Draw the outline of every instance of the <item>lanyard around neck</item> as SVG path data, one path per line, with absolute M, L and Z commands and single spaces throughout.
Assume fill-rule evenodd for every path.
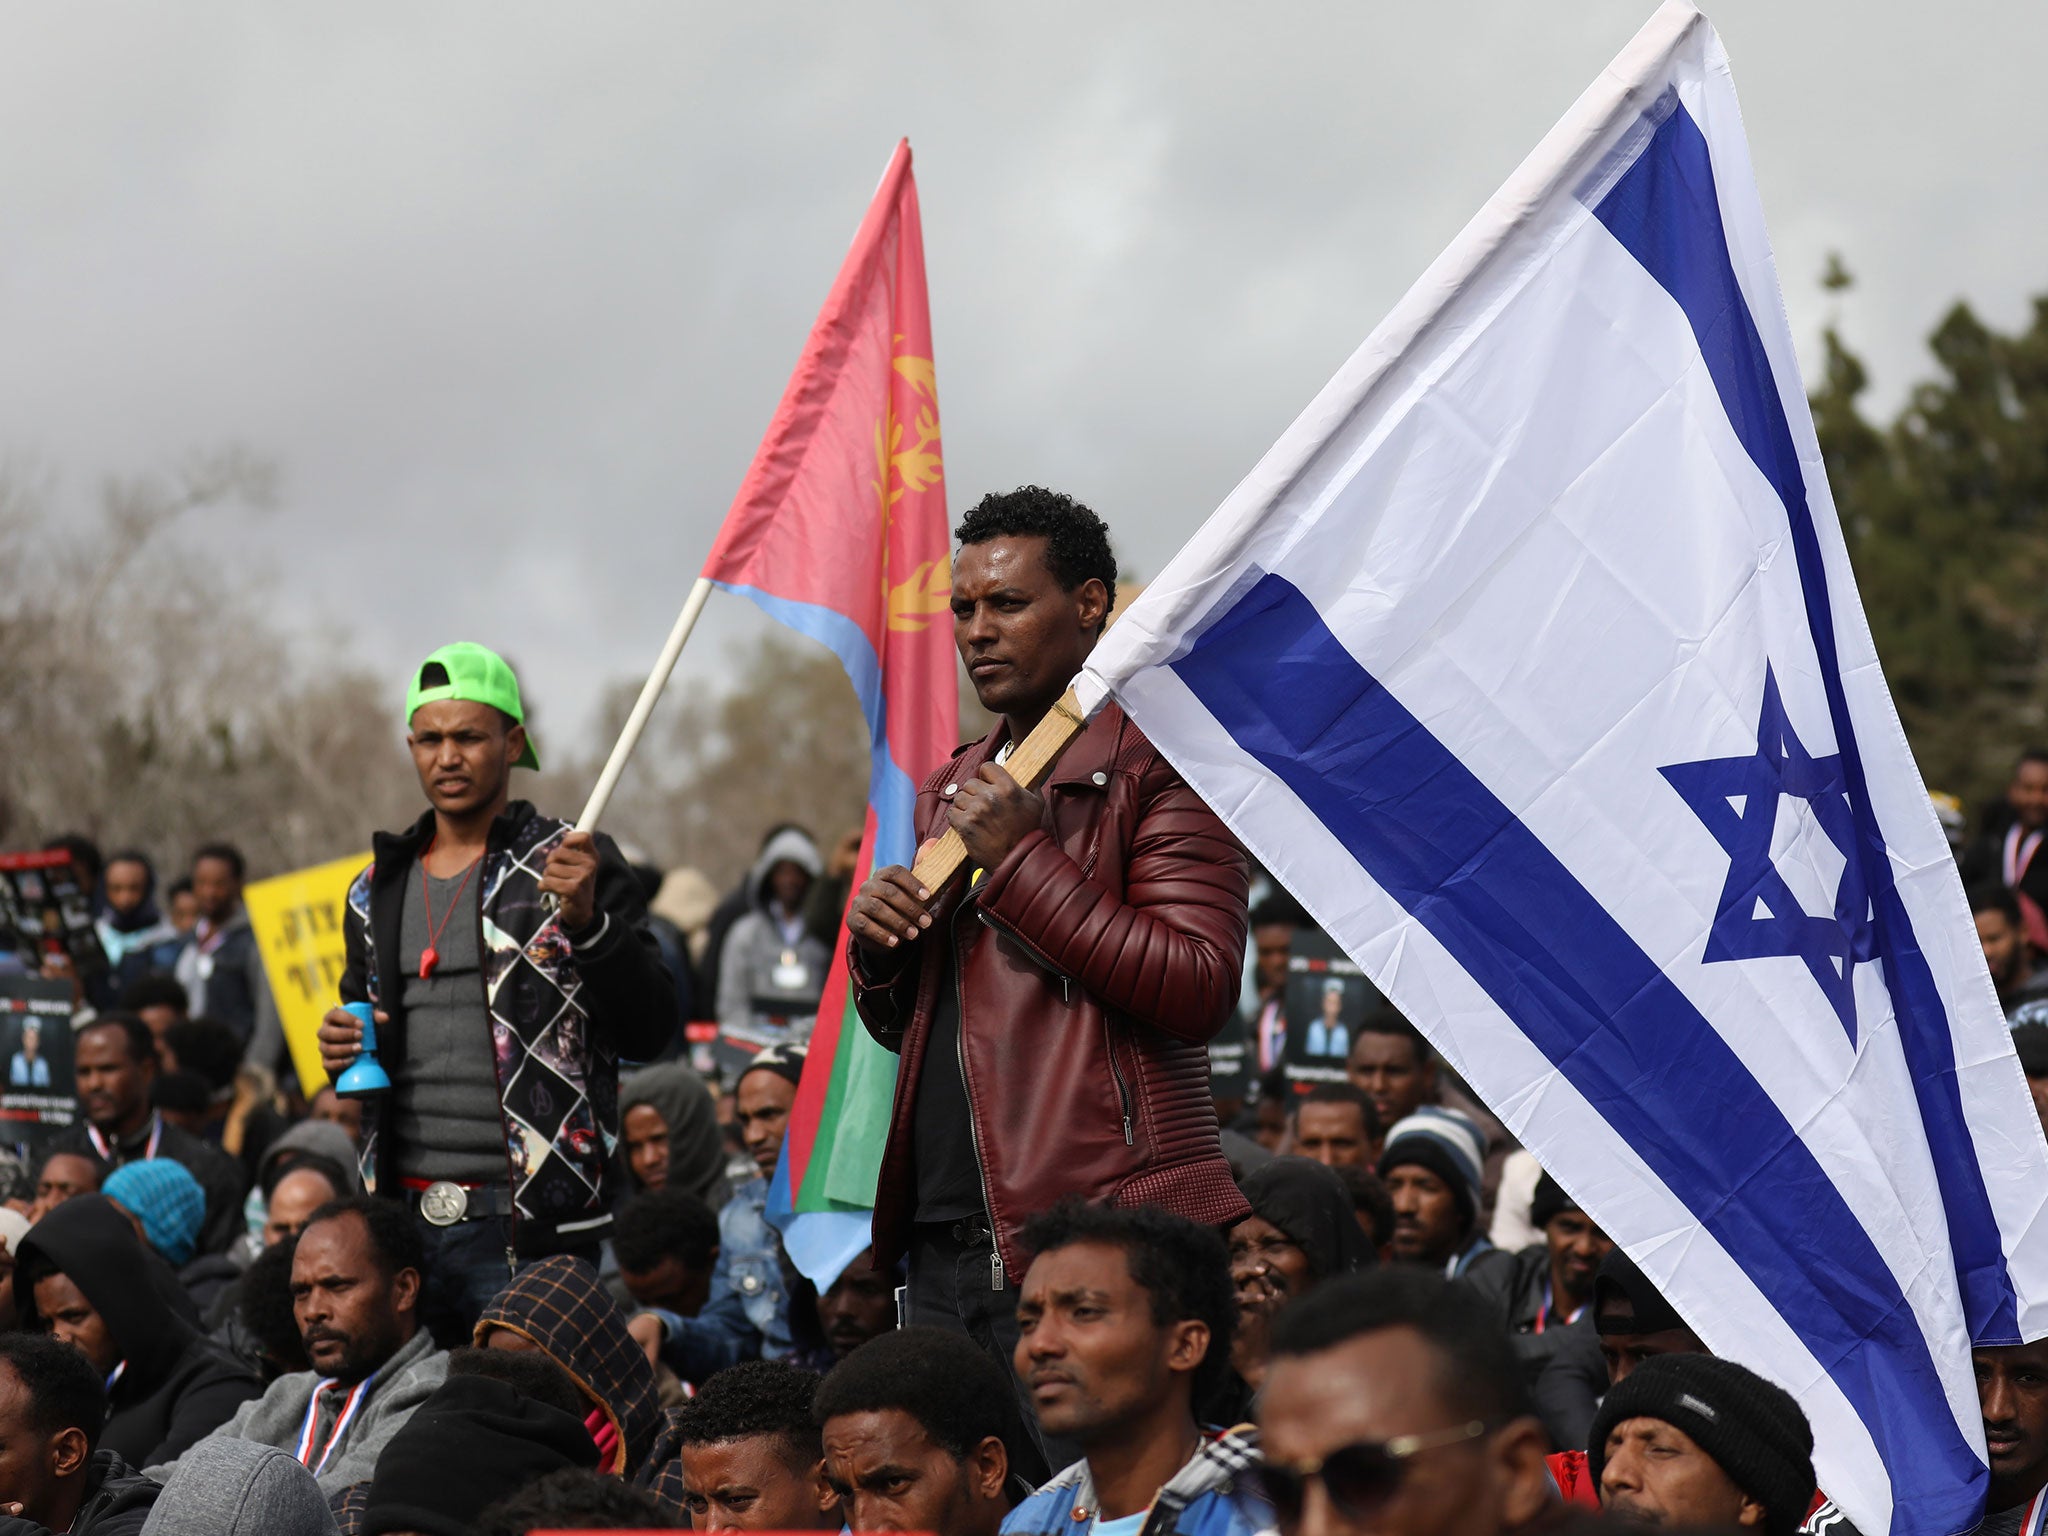
M 1552 1281 L 1546 1280 L 1544 1286 L 1541 1305 L 1532 1331 L 1538 1335 L 1544 1332 L 1553 1309 L 1554 1299 Z M 1585 1310 L 1586 1303 L 1582 1302 L 1563 1319 L 1563 1325 L 1568 1327 L 1578 1322 Z
M 90 1139 L 101 1161 L 111 1163 L 116 1160 L 117 1144 L 111 1142 L 88 1120 L 86 1127 Z M 163 1123 L 160 1114 L 152 1112 L 151 1129 L 142 1157 L 144 1161 L 157 1159 Z
M 2043 831 L 2025 833 L 2017 824 L 2008 830 L 2003 849 L 2004 882 L 2008 888 L 2016 888 L 2028 869 L 2043 840 Z
M 346 1429 L 357 1414 L 376 1377 L 375 1371 L 353 1388 L 334 1424 L 321 1444 L 315 1462 L 314 1437 L 322 1396 L 336 1384 L 333 1378 L 322 1379 L 315 1386 L 295 1452 L 297 1459 L 317 1476 L 323 1471 L 337 1448 Z

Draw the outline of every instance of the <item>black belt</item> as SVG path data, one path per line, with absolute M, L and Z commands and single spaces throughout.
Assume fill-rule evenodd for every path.
M 990 1223 L 984 1215 L 975 1215 L 951 1223 L 948 1230 L 954 1240 L 968 1246 L 992 1243 L 993 1233 Z
M 446 1180 L 435 1180 L 418 1189 L 407 1187 L 407 1203 L 429 1224 L 445 1227 L 468 1221 L 510 1216 L 514 1210 L 511 1189 L 504 1185 L 466 1185 Z
M 926 1242 L 952 1241 L 969 1246 L 993 1243 L 994 1235 L 990 1222 L 984 1214 L 977 1214 L 955 1220 L 940 1219 L 914 1221 L 912 1225 L 915 1241 Z

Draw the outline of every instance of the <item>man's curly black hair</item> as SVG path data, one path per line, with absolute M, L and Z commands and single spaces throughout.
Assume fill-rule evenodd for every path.
M 786 1461 L 806 1470 L 822 1456 L 821 1434 L 810 1412 L 820 1376 L 783 1361 L 756 1360 L 737 1364 L 713 1374 L 677 1412 L 676 1425 L 682 1446 L 712 1444 L 761 1436 L 778 1436 L 783 1440 Z
M 692 1268 L 709 1268 L 721 1241 L 717 1215 L 705 1202 L 681 1190 L 662 1189 L 643 1192 L 627 1201 L 615 1215 L 613 1241 L 620 1269 L 638 1274 L 655 1269 L 667 1257 L 674 1256 Z
M 107 1412 L 107 1390 L 97 1370 L 73 1346 L 43 1334 L 0 1334 L 0 1363 L 12 1371 L 27 1400 L 25 1416 L 28 1426 L 40 1435 L 51 1436 L 74 1427 L 82 1431 L 88 1452 L 96 1448 Z
M 1496 1427 L 1532 1412 L 1513 1345 L 1473 1292 L 1424 1267 L 1388 1266 L 1327 1281 L 1288 1305 L 1278 1316 L 1272 1333 L 1272 1353 L 1275 1359 L 1316 1355 L 1373 1332 L 1405 1328 L 1420 1336 L 1439 1366 L 1435 1385 L 1452 1414 Z
M 474 1536 L 525 1536 L 534 1530 L 644 1530 L 670 1527 L 674 1523 L 651 1494 L 620 1479 L 582 1468 L 570 1467 L 557 1470 L 529 1484 L 485 1510 L 472 1528 Z
M 1226 1244 L 1218 1231 L 1156 1206 L 1115 1207 L 1070 1196 L 1025 1223 L 1020 1238 L 1035 1256 L 1082 1243 L 1096 1243 L 1123 1249 L 1132 1280 L 1150 1294 L 1153 1320 L 1163 1328 L 1190 1318 L 1207 1324 L 1211 1338 L 1204 1359 L 1192 1375 L 1193 1401 L 1205 1403 L 1229 1365 L 1237 1309 Z
M 965 1335 L 927 1325 L 884 1333 L 853 1350 L 826 1375 L 813 1400 L 813 1418 L 821 1429 L 830 1418 L 860 1412 L 899 1410 L 919 1422 L 932 1442 L 963 1461 L 991 1434 L 1009 1446 L 1016 1444 L 1018 1424 L 1010 1375 Z
M 294 1311 L 290 1280 L 297 1237 L 293 1235 L 273 1245 L 256 1256 L 242 1278 L 236 1316 L 261 1353 L 266 1383 L 278 1375 L 311 1369 Z
M 117 1004 L 119 1011 L 138 1014 L 147 1007 L 170 1007 L 181 1018 L 189 1014 L 189 995 L 186 988 L 170 973 L 153 971 L 142 975 L 127 984 L 118 995 Z
M 1063 591 L 1073 592 L 1089 579 L 1101 580 L 1107 595 L 1106 615 L 1115 609 L 1118 569 L 1105 524 L 1095 512 L 1066 494 L 1031 484 L 1006 493 L 990 493 L 968 511 L 955 530 L 955 540 L 962 546 L 980 544 L 1000 537 L 1039 536 L 1046 538 L 1045 566 Z

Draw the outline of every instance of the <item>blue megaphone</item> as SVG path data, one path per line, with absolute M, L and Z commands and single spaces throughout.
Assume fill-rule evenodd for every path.
M 343 1007 L 358 1019 L 362 1031 L 361 1048 L 356 1060 L 345 1070 L 335 1084 L 336 1095 L 344 1097 L 366 1097 L 389 1091 L 391 1084 L 389 1076 L 377 1060 L 373 1009 L 370 1003 L 348 1003 Z

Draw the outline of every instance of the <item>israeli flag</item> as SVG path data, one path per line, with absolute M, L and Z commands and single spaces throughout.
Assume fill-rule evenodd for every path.
M 1945 1536 L 1981 1515 L 1987 1467 L 1969 1348 L 2048 1332 L 2048 1156 L 1946 845 L 1891 704 L 1856 593 L 1798 373 L 1726 57 L 1708 21 L 1676 0 L 1661 9 L 1101 643 L 1077 687 L 1091 712 L 1112 696 L 1596 1220 L 1622 1243 L 1712 1349 L 1793 1390 L 1813 1421 L 1822 1485 L 1864 1530 Z

